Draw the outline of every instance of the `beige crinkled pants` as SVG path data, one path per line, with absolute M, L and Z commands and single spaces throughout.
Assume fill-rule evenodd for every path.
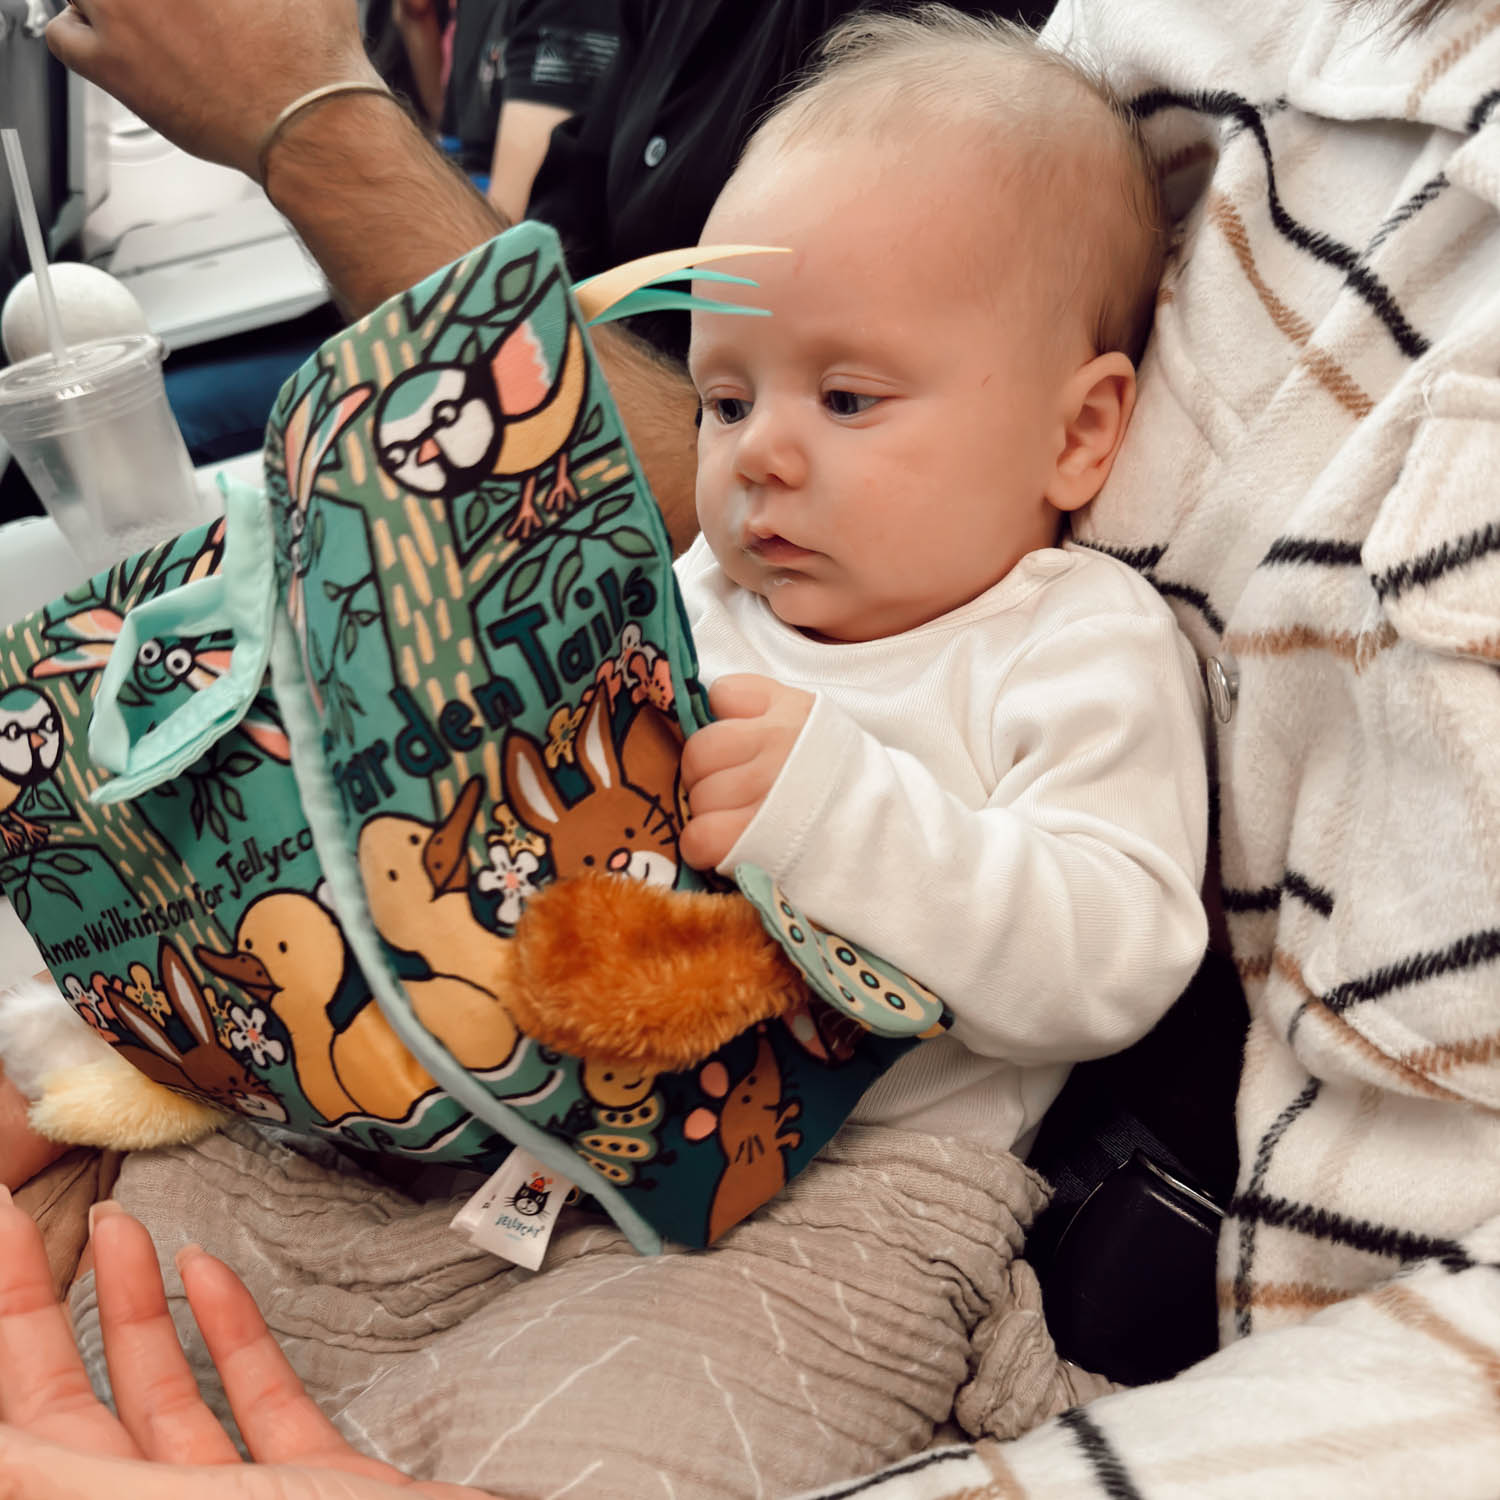
M 316 1160 L 242 1123 L 192 1146 L 126 1158 L 114 1195 L 154 1233 L 175 1317 L 200 1376 L 209 1370 L 170 1260 L 180 1245 L 195 1240 L 241 1273 L 307 1386 L 353 1443 L 418 1477 L 469 1483 L 520 1500 L 566 1495 L 624 1500 L 770 1500 L 866 1471 L 924 1448 L 951 1413 L 970 1432 L 1009 1436 L 1108 1387 L 1057 1358 L 1042 1321 L 1034 1277 L 1016 1257 L 1026 1227 L 1047 1197 L 1043 1181 L 1011 1155 L 877 1126 L 847 1126 L 785 1193 L 709 1250 L 641 1258 L 604 1218 L 565 1211 L 541 1274 L 518 1270 L 475 1250 L 446 1227 L 461 1199 L 417 1202 L 348 1168 Z M 91 1376 L 106 1388 L 92 1274 L 76 1286 L 71 1305 Z

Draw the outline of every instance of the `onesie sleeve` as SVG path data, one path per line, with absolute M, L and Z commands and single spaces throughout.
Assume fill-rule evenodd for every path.
M 768 871 L 789 898 L 818 923 L 884 957 L 935 991 L 955 1012 L 954 1035 L 973 1051 L 1030 1066 L 1107 1054 L 1142 1036 L 1184 988 L 1203 952 L 1208 929 L 1200 898 L 1208 810 L 1200 691 L 1189 648 L 1167 617 L 1108 613 L 1073 623 L 1043 638 L 1018 659 L 996 693 L 990 729 L 995 789 L 983 806 L 966 806 L 911 754 L 882 745 L 821 694 L 772 791 L 720 869 L 748 861 Z

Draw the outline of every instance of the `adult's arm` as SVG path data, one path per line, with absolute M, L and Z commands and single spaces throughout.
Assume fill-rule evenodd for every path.
M 950 1448 L 918 1455 L 860 1483 L 847 1483 L 819 1492 L 827 1500 L 1147 1500 L 1235 1500 L 1270 1494 L 1281 1500 L 1380 1500 L 1439 1495 L 1445 1500 L 1492 1500 L 1500 1470 L 1500 1416 L 1496 1408 L 1495 1373 L 1500 1366 L 1500 1272 L 1492 1262 L 1456 1272 L 1448 1265 L 1427 1262 L 1407 1275 L 1316 1315 L 1303 1325 L 1257 1335 L 1222 1351 L 1170 1381 L 1113 1395 L 1065 1413 L 1016 1441 Z M 1478 1231 L 1465 1246 L 1472 1258 L 1494 1260 L 1500 1249 L 1499 1220 Z
M 256 176 L 261 144 L 286 105 L 321 85 L 340 80 L 380 81 L 365 56 L 351 0 L 139 0 L 83 0 L 54 19 L 46 34 L 51 49 L 64 63 L 117 98 L 168 139 L 190 152 Z M 359 316 L 500 232 L 508 223 L 431 147 L 417 123 L 392 100 L 352 93 L 331 98 L 293 118 L 269 154 L 265 187 L 319 263 L 347 314 Z M 679 546 L 696 528 L 693 502 L 695 398 L 684 372 L 619 331 L 605 329 L 595 345 L 640 461 Z

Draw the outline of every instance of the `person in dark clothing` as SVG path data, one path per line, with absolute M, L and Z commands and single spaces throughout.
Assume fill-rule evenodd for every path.
M 574 274 L 584 276 L 656 250 L 696 243 L 709 208 L 728 177 L 751 131 L 832 26 L 856 10 L 895 11 L 911 8 L 899 0 L 784 0 L 768 4 L 746 4 L 741 0 L 694 0 L 693 5 L 621 0 L 619 53 L 590 107 L 554 131 L 528 205 L 528 214 L 557 228 Z M 678 360 L 686 356 L 687 319 L 679 314 L 635 319 L 632 330 Z M 952 8 L 974 15 L 998 15 L 1038 28 L 1051 10 L 1051 0 L 1021 0 L 1003 5 L 960 0 Z

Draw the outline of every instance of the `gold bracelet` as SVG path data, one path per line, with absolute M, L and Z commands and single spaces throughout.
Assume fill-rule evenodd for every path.
M 269 153 L 289 123 L 303 112 L 330 97 L 341 94 L 379 94 L 395 101 L 395 96 L 384 84 L 376 82 L 348 80 L 325 85 L 310 91 L 295 99 L 282 110 L 263 138 L 257 153 L 257 172 L 260 185 L 265 187 Z

